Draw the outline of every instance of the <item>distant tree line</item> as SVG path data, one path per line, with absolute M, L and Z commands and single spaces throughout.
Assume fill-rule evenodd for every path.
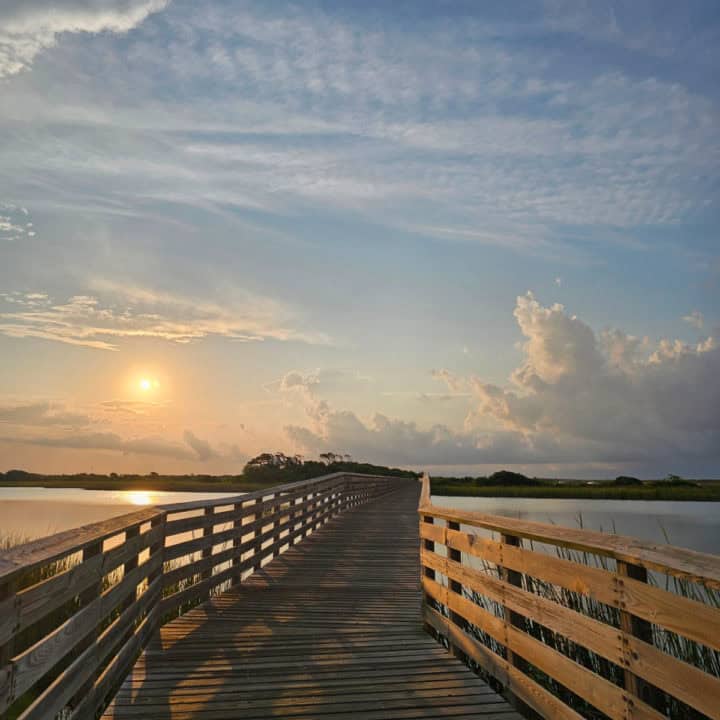
M 405 477 L 419 477 L 418 473 L 412 471 L 367 463 L 353 461 L 349 454 L 331 452 L 321 453 L 318 460 L 308 460 L 299 455 L 287 455 L 281 452 L 263 453 L 249 460 L 245 466 L 243 474 L 251 482 L 261 484 L 277 484 L 307 479 L 335 472 L 347 472 L 380 475 L 389 475 Z

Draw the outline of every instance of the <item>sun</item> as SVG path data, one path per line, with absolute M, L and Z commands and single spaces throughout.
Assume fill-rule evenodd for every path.
M 138 383 L 139 388 L 142 392 L 146 393 L 159 387 L 159 383 L 156 379 L 152 379 L 147 377 L 141 377 Z

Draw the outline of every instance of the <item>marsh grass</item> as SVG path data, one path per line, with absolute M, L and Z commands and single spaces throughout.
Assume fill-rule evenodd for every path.
M 620 666 L 528 618 L 524 618 L 522 629 L 531 636 L 615 685 L 622 687 L 624 682 L 624 671 Z M 587 595 L 523 574 L 521 578 L 521 588 L 614 628 L 620 628 L 620 613 L 618 609 L 600 602 Z M 658 649 L 715 677 L 720 677 L 720 653 L 704 645 L 652 624 L 652 642 Z M 702 585 L 671 576 L 650 572 L 647 582 L 683 597 L 720 609 L 720 592 Z M 528 662 L 523 665 L 529 676 L 583 716 L 592 720 L 604 720 L 606 716 Z M 607 557 L 556 546 L 538 546 L 529 540 L 529 548 L 534 551 L 547 552 L 549 548 L 559 558 L 576 563 L 615 572 L 615 561 Z M 656 688 L 650 686 L 656 708 L 671 718 L 678 720 L 703 720 L 706 716 Z M 463 594 L 487 611 L 499 617 L 503 617 L 503 606 L 478 592 L 463 588 Z M 503 658 L 507 658 L 505 647 L 477 627 L 469 625 L 467 632 Z M 472 557 L 473 565 L 494 578 L 502 579 L 501 569 L 492 563 Z M 498 683 L 477 665 L 471 663 L 472 668 L 499 689 Z M 580 514 L 577 519 L 578 527 L 583 528 L 583 518 Z M 666 541 L 670 544 L 668 533 L 663 529 Z M 468 562 L 468 557 L 464 556 L 463 561 Z
M 13 640 L 13 656 L 17 656 L 31 647 L 68 620 L 84 606 L 80 595 L 77 595 L 37 622 L 16 634 Z M 3 717 L 9 720 L 14 720 L 49 686 L 56 676 L 72 663 L 85 650 L 81 642 L 78 647 L 69 653 L 55 666 L 54 670 L 27 692 L 18 698 Z M 20 575 L 17 584 L 17 590 L 24 590 L 52 577 L 72 569 L 82 561 L 81 553 L 77 552 Z M 32 541 L 28 537 L 18 533 L 0 532 L 0 553 Z M 124 575 L 123 567 L 119 567 L 101 579 L 100 591 L 104 592 L 120 582 Z M 98 634 L 109 626 L 121 613 L 122 609 L 118 608 L 98 626 Z M 62 720 L 67 715 L 67 711 L 61 711 L 54 720 Z
M 694 501 L 720 501 L 720 481 L 704 482 L 694 485 L 680 485 L 663 482 L 648 484 L 640 486 L 615 486 L 604 483 L 593 485 L 576 484 L 556 485 L 549 482 L 544 484 L 527 486 L 479 485 L 472 482 L 435 478 L 432 481 L 432 494 L 436 496 L 496 497 L 562 499 L 655 500 Z

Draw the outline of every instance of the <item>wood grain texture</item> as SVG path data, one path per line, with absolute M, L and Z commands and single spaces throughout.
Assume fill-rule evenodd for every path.
M 370 501 L 334 518 L 235 587 L 164 626 L 143 653 L 103 717 L 107 720 L 129 718 L 184 720 L 239 717 L 247 718 L 364 719 L 449 717 L 516 720 L 520 717 L 494 692 L 422 631 L 417 515 L 419 484 L 405 484 L 398 491 Z
M 661 720 L 669 698 L 674 698 L 707 717 L 720 720 L 720 678 L 655 647 L 652 626 L 658 626 L 712 648 L 720 648 L 720 608 L 689 599 L 649 584 L 645 566 L 629 564 L 615 553 L 616 565 L 604 570 L 523 546 L 506 531 L 533 525 L 533 539 L 568 548 L 565 532 L 554 527 L 540 537 L 541 524 L 528 524 L 504 518 L 492 519 L 493 530 L 502 530 L 499 540 L 476 535 L 475 527 L 489 528 L 488 515 L 459 527 L 456 512 L 427 503 L 419 507 L 419 531 L 423 544 L 419 557 L 424 570 L 423 587 L 426 600 L 423 611 L 426 625 L 492 675 L 516 696 L 545 717 L 561 717 L 536 684 L 527 663 L 560 684 L 555 702 L 563 702 L 569 691 L 614 720 L 643 719 Z M 573 657 L 558 651 L 568 640 L 573 647 L 584 648 L 611 662 L 624 680 L 624 688 L 584 665 L 582 653 Z M 562 593 L 538 594 L 538 580 L 615 608 L 615 616 L 592 617 L 581 603 L 566 599 Z M 481 631 L 480 637 L 463 632 L 464 624 Z M 482 636 L 492 638 L 487 647 L 477 640 Z M 591 532 L 585 546 L 596 545 Z M 669 559 L 674 563 L 682 552 Z M 707 585 L 713 587 L 713 575 Z
M 711 588 L 720 589 L 720 556 L 668 545 L 645 542 L 633 537 L 566 527 L 544 523 L 528 521 L 471 511 L 464 511 L 427 504 L 419 508 L 421 514 L 469 526 L 491 530 L 499 533 L 551 544 L 561 547 L 590 552 L 695 582 L 700 582 Z

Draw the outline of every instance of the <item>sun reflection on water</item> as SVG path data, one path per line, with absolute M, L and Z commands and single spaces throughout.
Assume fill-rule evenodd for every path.
M 152 492 L 148 491 L 127 491 L 126 497 L 130 504 L 141 506 L 151 505 L 153 502 Z

